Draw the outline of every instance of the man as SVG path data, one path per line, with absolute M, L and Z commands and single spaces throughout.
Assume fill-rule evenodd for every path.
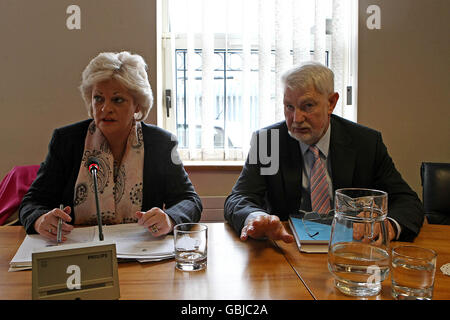
M 239 178 L 225 202 L 224 209 L 224 217 L 240 235 L 241 240 L 246 240 L 249 236 L 257 239 L 266 238 L 294 242 L 293 236 L 288 233 L 281 222 L 299 210 L 325 212 L 333 207 L 334 191 L 340 188 L 358 187 L 382 190 L 388 193 L 388 232 L 390 240 L 412 241 L 417 235 L 423 223 L 424 215 L 423 207 L 416 194 L 402 178 L 392 162 L 379 132 L 344 119 L 332 114 L 339 97 L 338 93 L 334 92 L 334 76 L 331 70 L 319 63 L 308 63 L 285 72 L 282 78 L 284 85 L 284 109 L 285 121 L 277 123 L 257 132 L 247 160 Z M 272 158 L 278 155 L 279 167 L 274 174 L 267 174 L 267 161 L 260 158 L 258 148 L 268 151 Z

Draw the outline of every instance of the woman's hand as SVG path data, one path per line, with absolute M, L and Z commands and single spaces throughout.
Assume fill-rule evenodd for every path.
M 152 235 L 156 237 L 161 236 L 167 234 L 173 230 L 175 223 L 164 211 L 159 208 L 155 207 L 150 210 L 144 213 L 139 211 L 135 213 L 138 218 L 138 224 L 144 226 L 150 231 Z
M 63 210 L 56 208 L 46 213 L 41 216 L 35 221 L 34 226 L 35 230 L 41 235 L 47 238 L 52 240 L 57 241 L 57 231 L 58 221 L 60 217 L 63 221 L 62 226 L 62 235 L 61 239 L 63 242 L 68 239 L 64 236 L 68 234 L 72 231 L 74 227 L 64 222 L 69 222 L 73 219 L 70 216 L 71 209 L 70 206 L 66 206 Z

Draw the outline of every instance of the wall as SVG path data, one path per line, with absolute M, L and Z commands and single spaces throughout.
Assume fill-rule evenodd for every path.
M 450 162 L 450 77 L 449 73 L 450 45 L 449 36 L 450 0 L 359 0 L 359 58 L 358 122 L 381 131 L 385 142 L 398 170 L 415 191 L 421 196 L 420 166 L 422 161 L 437 162 Z M 370 30 L 366 27 L 367 7 L 374 4 L 381 8 L 381 30 Z
M 0 126 L 1 130 L 0 145 L 2 152 L 0 159 L 0 176 L 2 177 L 15 165 L 39 164 L 45 157 L 53 129 L 77 121 L 87 118 L 87 113 L 78 90 L 82 72 L 90 60 L 103 51 L 121 51 L 125 48 L 130 51 L 141 54 L 149 65 L 150 84 L 156 93 L 156 35 L 154 31 L 156 18 L 156 0 L 135 0 L 131 1 L 113 0 L 70 0 L 41 0 L 37 1 L 23 0 L 0 0 L 0 68 L 1 72 L 0 81 Z M 66 19 L 71 15 L 66 13 L 66 8 L 72 4 L 80 5 L 81 11 L 81 30 L 67 30 Z M 148 122 L 156 123 L 156 107 L 151 112 Z

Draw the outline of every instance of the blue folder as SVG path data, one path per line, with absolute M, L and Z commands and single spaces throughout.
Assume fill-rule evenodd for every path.
M 297 233 L 296 234 L 298 238 L 301 243 L 307 243 L 326 244 L 329 242 L 331 234 L 331 225 L 312 221 L 308 220 L 302 221 L 302 219 L 290 216 L 290 220 L 295 230 L 292 231 Z M 305 224 L 308 231 L 308 233 L 305 229 Z

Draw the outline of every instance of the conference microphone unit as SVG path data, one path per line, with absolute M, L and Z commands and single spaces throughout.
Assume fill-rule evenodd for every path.
M 99 204 L 98 195 L 97 175 L 99 168 L 99 160 L 95 157 L 91 156 L 90 158 L 89 156 L 87 163 L 89 171 L 91 174 L 93 178 L 94 185 L 94 189 L 96 205 L 97 217 L 99 232 L 99 240 L 102 241 L 104 240 L 102 229 L 102 219 L 101 217 Z

